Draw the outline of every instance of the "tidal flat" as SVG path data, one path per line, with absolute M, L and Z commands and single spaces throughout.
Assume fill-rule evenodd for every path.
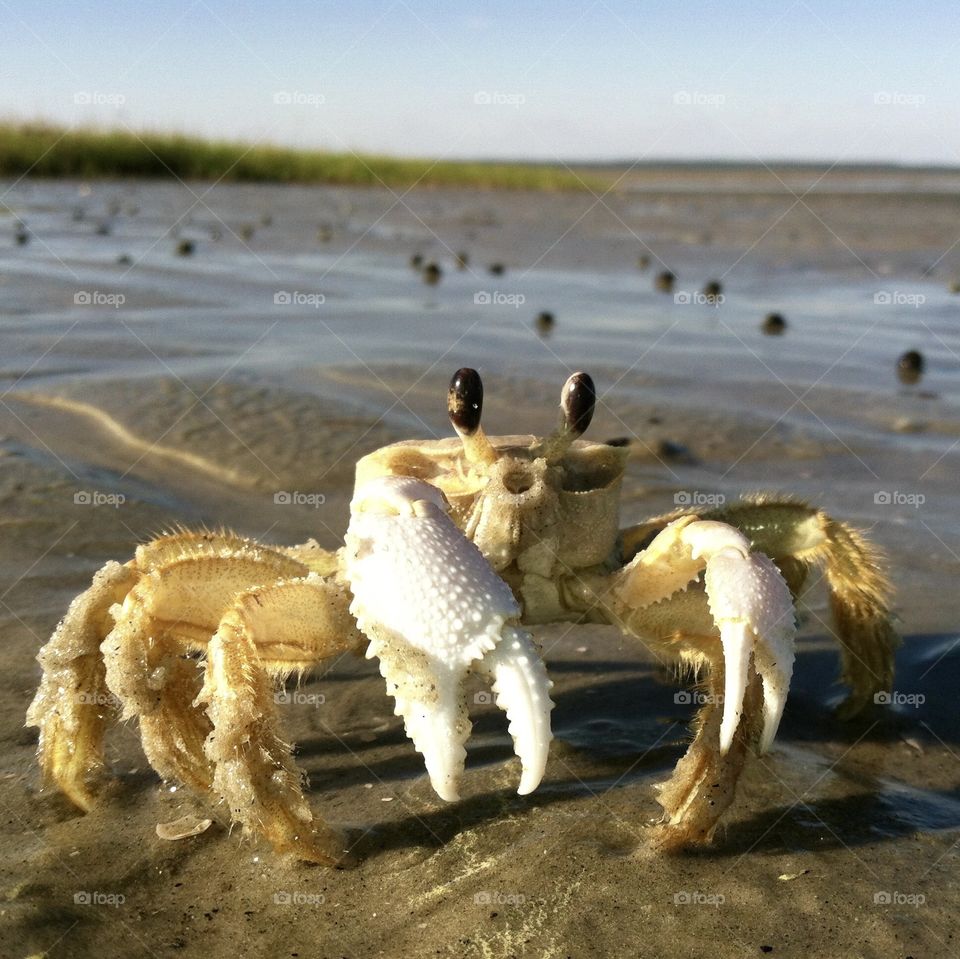
M 955 952 L 960 824 L 960 733 L 955 690 L 960 677 L 960 296 L 950 286 L 960 275 L 960 175 L 917 171 L 717 171 L 627 172 L 610 192 L 546 193 L 141 181 L 9 180 L 0 214 L 0 609 L 2 880 L 0 955 L 65 957 L 674 956 L 946 956 Z M 813 583 L 803 602 L 792 692 L 774 750 L 751 763 L 713 848 L 669 858 L 649 854 L 646 829 L 659 815 L 655 789 L 683 753 L 693 712 L 684 682 L 610 627 L 563 624 L 536 628 L 554 684 L 554 744 L 543 785 L 524 798 L 503 714 L 479 701 L 460 802 L 437 799 L 372 662 L 345 657 L 294 684 L 280 711 L 316 813 L 349 832 L 360 865 L 336 871 L 296 864 L 231 828 L 226 809 L 159 779 L 146 762 L 133 724 L 112 729 L 106 750 L 113 777 L 88 815 L 40 786 L 35 733 L 23 720 L 40 675 L 35 657 L 74 597 L 108 559 L 128 560 L 138 543 L 177 525 L 230 528 L 269 543 L 342 542 L 357 458 L 398 438 L 452 436 L 444 405 L 450 374 L 466 365 L 483 373 L 487 432 L 544 434 L 554 428 L 560 387 L 572 370 L 589 370 L 601 397 L 590 437 L 625 441 L 631 449 L 622 502 L 623 526 L 683 505 L 772 489 L 811 501 L 869 532 L 888 551 L 902 636 L 893 701 L 844 724 L 832 714 L 843 696 L 824 589 Z M 155 827 L 189 815 L 214 819 L 204 833 L 170 842 Z M 910 349 L 924 356 L 922 377 L 898 381 L 897 358 Z M 416 255 L 441 272 L 433 285 L 409 262 Z M 760 330 L 770 312 L 786 318 L 782 336 Z M 654 289 L 660 271 L 676 275 L 670 294 Z

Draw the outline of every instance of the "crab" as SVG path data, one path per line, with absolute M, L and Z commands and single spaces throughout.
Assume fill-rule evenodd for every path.
M 481 425 L 483 387 L 477 371 L 464 368 L 453 375 L 447 409 L 457 437 L 396 442 L 359 459 L 344 547 L 331 553 L 312 540 L 295 547 L 269 547 L 230 533 L 176 531 L 140 546 L 131 562 L 108 562 L 73 603 L 38 658 L 44 672 L 26 721 L 39 729 L 39 761 L 46 778 L 83 810 L 91 809 L 104 768 L 104 736 L 109 723 L 136 718 L 147 758 L 156 772 L 226 804 L 234 821 L 299 859 L 341 866 L 352 860 L 345 834 L 312 812 L 290 746 L 280 734 L 275 694 L 284 681 L 348 650 L 377 658 L 386 688 L 440 798 L 457 801 L 471 727 L 463 685 L 469 673 L 489 678 L 521 762 L 520 795 L 534 791 L 545 774 L 550 741 L 550 680 L 531 626 L 561 621 L 611 623 L 664 659 L 691 667 L 704 691 L 689 747 L 657 794 L 664 813 L 650 835 L 658 849 L 675 850 L 710 843 L 750 753 L 770 749 L 784 709 L 794 662 L 795 601 L 814 567 L 823 569 L 831 599 L 848 697 L 841 711 L 852 716 L 891 687 L 896 636 L 883 555 L 862 533 L 797 500 L 760 495 L 707 513 L 684 510 L 619 529 L 620 491 L 629 451 L 615 445 L 583 440 L 597 401 L 591 377 L 577 372 L 563 385 L 559 426 L 548 436 L 487 436 Z

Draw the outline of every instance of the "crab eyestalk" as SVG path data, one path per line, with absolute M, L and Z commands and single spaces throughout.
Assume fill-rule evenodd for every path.
M 543 441 L 542 454 L 550 463 L 559 461 L 565 454 L 574 440 L 580 437 L 588 428 L 594 415 L 596 403 L 596 391 L 594 383 L 589 374 L 581 371 L 573 374 L 566 381 L 561 393 L 560 408 L 561 412 L 559 424 L 552 435 Z
M 449 387 L 447 404 L 449 416 L 452 424 L 463 444 L 466 457 L 469 462 L 479 464 L 490 464 L 497 459 L 496 451 L 482 429 L 481 422 L 483 399 L 483 388 L 481 378 L 476 370 L 469 368 L 462 368 L 454 374 Z

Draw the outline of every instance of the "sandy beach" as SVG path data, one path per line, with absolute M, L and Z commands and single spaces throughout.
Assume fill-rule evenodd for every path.
M 849 173 L 632 172 L 608 195 L 192 184 L 23 180 L 10 184 L 0 216 L 0 530 L 2 899 L 0 957 L 503 957 L 914 957 L 955 955 L 960 825 L 960 618 L 955 589 L 960 566 L 960 297 L 949 286 L 960 274 L 958 174 Z M 802 606 L 794 684 L 774 751 L 750 763 L 732 811 L 711 850 L 665 858 L 649 853 L 646 828 L 660 815 L 654 790 L 684 752 L 692 709 L 675 695 L 685 687 L 611 627 L 562 625 L 535 628 L 555 686 L 551 758 L 541 788 L 522 798 L 505 718 L 491 705 L 476 705 L 462 800 L 448 805 L 436 797 L 372 662 L 346 656 L 302 683 L 281 711 L 315 812 L 348 832 L 360 865 L 333 871 L 285 859 L 231 827 L 225 810 L 158 778 L 144 759 L 135 725 L 112 730 L 106 751 L 114 775 L 87 816 L 40 785 L 35 732 L 23 719 L 40 676 L 35 654 L 97 569 L 174 525 L 228 527 L 270 543 L 342 543 L 357 458 L 396 439 L 452 435 L 444 407 L 449 376 L 461 365 L 479 368 L 486 384 L 485 426 L 491 434 L 551 431 L 562 381 L 576 368 L 592 373 L 601 398 L 590 437 L 628 440 L 631 452 L 621 509 L 624 526 L 674 508 L 679 493 L 733 500 L 749 491 L 776 490 L 804 498 L 869 531 L 889 553 L 903 645 L 897 657 L 896 702 L 842 724 L 832 713 L 843 697 L 824 590 L 815 583 Z M 187 814 L 214 819 L 200 836 L 165 842 L 155 828 Z M 896 380 L 897 356 L 911 348 L 925 355 L 925 375 L 911 386 Z M 428 287 L 409 262 L 414 253 L 441 266 L 440 283 Z M 784 336 L 763 336 L 759 325 L 774 310 L 787 319 Z M 677 274 L 673 294 L 656 293 L 652 279 L 664 269 Z M 722 283 L 722 303 L 706 303 L 700 292 L 711 278 Z M 548 336 L 533 321 L 546 309 L 557 318 Z M 29 231 L 29 243 L 14 243 L 17 222 Z

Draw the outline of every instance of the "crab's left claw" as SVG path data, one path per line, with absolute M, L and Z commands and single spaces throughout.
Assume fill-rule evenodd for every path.
M 542 779 L 550 740 L 550 681 L 531 635 L 516 624 L 521 610 L 508 585 L 498 577 L 477 547 L 463 535 L 446 513 L 446 504 L 440 491 L 424 481 L 406 477 L 383 477 L 364 484 L 355 494 L 345 543 L 344 570 L 354 596 L 351 612 L 370 641 L 367 657 L 375 657 L 414 746 L 423 756 L 434 789 L 444 800 L 456 800 L 466 755 L 464 746 L 471 729 L 462 686 L 465 677 L 473 668 L 491 677 L 498 706 L 508 714 L 510 732 L 523 769 L 519 793 L 530 793 Z
M 728 751 L 740 721 L 751 661 L 763 682 L 763 730 L 760 741 L 761 752 L 769 749 L 775 737 L 787 698 L 794 661 L 793 639 L 795 628 L 792 599 L 788 588 L 777 568 L 767 556 L 750 550 L 749 543 L 741 533 L 726 524 L 712 521 L 696 521 L 682 528 L 680 537 L 690 550 L 692 558 L 705 560 L 704 584 L 713 618 L 719 628 L 724 656 L 724 699 L 720 738 L 721 755 Z

